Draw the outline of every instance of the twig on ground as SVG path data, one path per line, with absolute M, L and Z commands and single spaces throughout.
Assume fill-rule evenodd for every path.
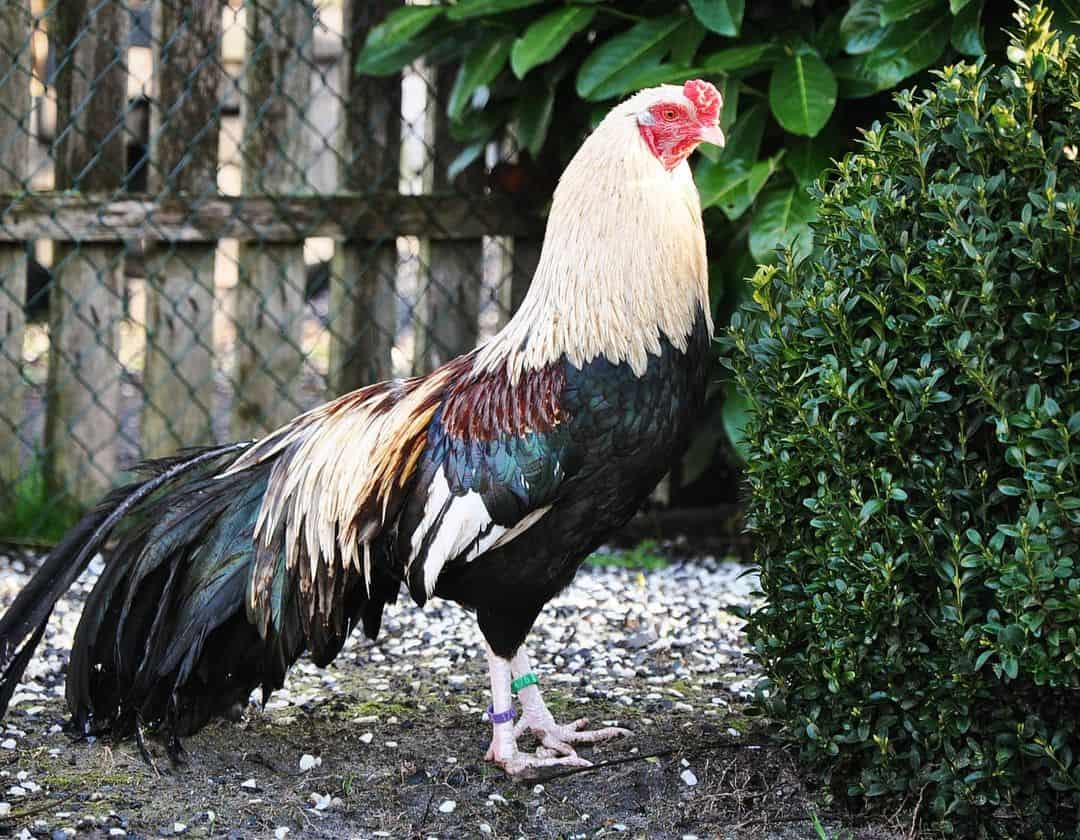
M 676 755 L 688 756 L 703 754 L 724 749 L 776 749 L 785 746 L 781 744 L 761 744 L 723 743 L 720 742 L 694 749 L 671 748 L 650 753 L 632 755 L 593 764 L 587 767 L 570 768 L 544 777 L 542 781 L 549 781 L 582 773 L 594 772 L 605 768 L 633 762 Z
M 422 817 L 413 832 L 418 836 L 423 836 L 422 831 L 427 822 L 431 807 L 435 794 L 437 786 L 436 784 L 431 784 L 431 792 L 429 796 Z
M 918 818 L 923 801 L 926 788 L 929 784 L 924 784 L 920 790 L 918 798 L 915 807 L 913 811 L 910 829 L 907 835 L 908 840 L 913 840 L 917 837 L 916 833 Z
M 46 812 L 70 800 L 76 796 L 77 791 L 71 791 L 58 798 L 45 802 L 38 806 L 17 811 L 13 811 L 4 816 L 0 816 L 0 822 L 12 822 L 17 821 Z

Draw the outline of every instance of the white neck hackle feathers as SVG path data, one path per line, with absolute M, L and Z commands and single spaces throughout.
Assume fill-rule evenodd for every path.
M 686 161 L 668 173 L 640 136 L 636 115 L 657 102 L 679 100 L 687 103 L 680 87 L 664 86 L 641 92 L 612 110 L 584 143 L 566 169 L 555 192 L 539 264 L 530 287 L 516 315 L 477 354 L 474 371 L 494 372 L 502 368 L 515 383 L 525 370 L 538 369 L 564 356 L 578 368 L 601 355 L 613 363 L 626 362 L 639 376 L 645 372 L 648 354 L 660 354 L 662 336 L 684 351 L 700 307 L 711 332 L 706 251 L 699 196 Z

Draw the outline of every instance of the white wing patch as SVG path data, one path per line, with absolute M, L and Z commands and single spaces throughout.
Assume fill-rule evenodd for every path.
M 423 578 L 426 595 L 430 597 L 434 591 L 438 577 L 446 564 L 461 556 L 467 563 L 488 551 L 503 546 L 528 529 L 550 510 L 550 505 L 532 511 L 510 528 L 495 524 L 486 508 L 480 495 L 473 490 L 459 496 L 452 495 L 443 470 L 439 468 L 430 488 L 421 521 L 411 536 L 410 545 L 411 549 L 405 575 L 409 578 L 412 564 L 419 560 L 423 562 Z

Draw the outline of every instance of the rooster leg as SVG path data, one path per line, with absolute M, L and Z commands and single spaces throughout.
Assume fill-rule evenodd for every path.
M 518 748 L 513 720 L 500 723 L 493 723 L 493 737 L 485 758 L 500 766 L 511 777 L 523 779 L 537 777 L 547 768 L 590 767 L 590 762 L 578 757 L 571 748 L 569 754 L 555 755 L 544 748 L 538 749 L 536 754 L 523 753 Z M 511 672 L 510 661 L 496 655 L 490 647 L 486 647 L 491 683 L 492 707 L 497 713 L 512 708 L 512 700 L 510 688 Z
M 544 748 L 558 755 L 571 756 L 576 754 L 573 744 L 594 743 L 617 737 L 632 735 L 630 730 L 618 727 L 610 727 L 594 730 L 586 730 L 588 718 L 580 718 L 568 724 L 561 725 L 556 722 L 544 702 L 538 685 L 534 683 L 521 689 L 519 696 L 524 711 L 514 730 L 515 738 L 527 730 L 533 733 L 541 742 Z M 526 648 L 522 646 L 510 663 L 513 676 L 520 677 L 531 672 L 531 664 Z

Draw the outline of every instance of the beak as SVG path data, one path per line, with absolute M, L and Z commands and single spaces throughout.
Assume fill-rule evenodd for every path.
M 718 125 L 702 126 L 699 135 L 701 141 L 707 143 L 723 148 L 725 144 L 725 137 Z

